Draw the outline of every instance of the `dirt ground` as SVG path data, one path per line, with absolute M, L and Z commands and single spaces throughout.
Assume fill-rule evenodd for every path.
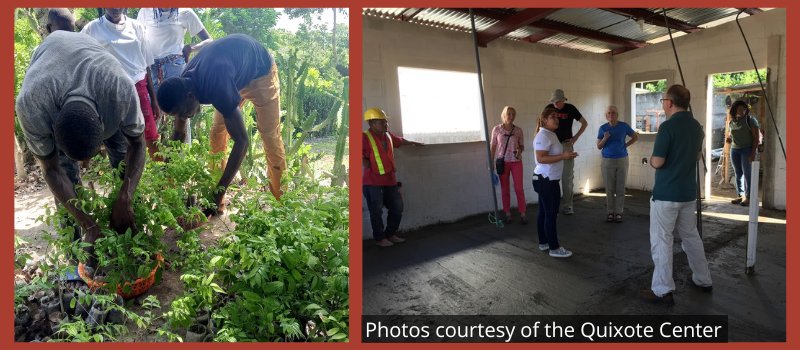
M 731 180 L 734 175 L 733 167 L 730 168 L 729 173 L 730 179 L 726 182 L 722 182 L 722 178 L 724 175 L 724 169 L 720 168 L 718 170 L 719 161 L 713 161 L 710 170 L 712 175 L 711 184 L 711 192 L 712 196 L 724 198 L 733 199 L 737 197 L 735 189 L 733 184 L 730 180 Z M 759 177 L 760 188 L 763 183 L 763 177 Z

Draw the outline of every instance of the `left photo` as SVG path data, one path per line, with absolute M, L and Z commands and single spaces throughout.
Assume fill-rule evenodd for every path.
M 348 134 L 349 98 L 349 11 L 345 8 L 16 8 L 14 26 L 14 162 L 14 338 L 19 342 L 349 342 Z

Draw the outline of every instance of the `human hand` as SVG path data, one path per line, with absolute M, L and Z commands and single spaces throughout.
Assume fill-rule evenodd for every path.
M 95 255 L 95 250 L 94 245 L 95 241 L 99 238 L 100 234 L 100 229 L 97 225 L 93 220 L 89 220 L 89 221 L 81 225 L 84 235 L 83 242 L 87 244 L 83 249 L 87 255 L 88 259 L 85 265 L 92 268 L 97 268 L 97 259 Z
M 608 131 L 604 132 L 603 140 L 608 140 L 606 139 L 610 138 L 610 133 L 611 132 Z
M 131 206 L 130 200 L 125 193 L 121 193 L 120 195 L 113 205 L 111 215 L 111 228 L 119 234 L 124 234 L 128 228 L 133 232 L 136 232 L 135 219 L 132 207 Z
M 753 162 L 755 159 L 756 151 L 754 150 L 750 153 L 749 158 L 749 162 Z
M 574 145 L 574 137 L 572 138 L 566 139 L 565 142 L 569 145 Z
M 192 50 L 192 48 L 190 44 L 188 44 L 183 47 L 182 52 L 183 55 L 186 63 L 188 63 Z
M 225 191 L 218 191 L 214 196 L 213 203 L 215 204 L 216 208 L 207 208 L 203 210 L 204 215 L 208 217 L 221 215 L 225 209 L 223 201 L 225 195 Z
M 565 152 L 561 154 L 562 160 L 567 160 L 576 158 L 578 155 L 578 153 L 574 151 L 569 151 L 571 152 Z

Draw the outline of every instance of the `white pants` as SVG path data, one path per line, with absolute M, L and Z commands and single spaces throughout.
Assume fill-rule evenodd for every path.
M 658 296 L 662 296 L 674 290 L 675 286 L 673 275 L 673 231 L 677 231 L 680 238 L 683 251 L 687 254 L 688 263 L 693 274 L 693 282 L 700 286 L 711 286 L 712 282 L 702 240 L 696 227 L 695 208 L 695 202 L 676 202 L 651 200 L 650 219 L 650 232 L 651 252 L 654 265 L 654 270 L 651 287 L 652 291 Z

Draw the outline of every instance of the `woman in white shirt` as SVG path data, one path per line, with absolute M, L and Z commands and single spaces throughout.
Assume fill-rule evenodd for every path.
M 560 203 L 560 181 L 563 169 L 564 160 L 573 159 L 579 155 L 573 151 L 565 152 L 554 131 L 558 128 L 559 122 L 555 108 L 547 107 L 538 118 L 537 125 L 537 132 L 533 142 L 536 166 L 534 170 L 533 181 L 533 186 L 539 197 L 537 224 L 539 240 L 539 250 L 544 251 L 549 250 L 549 256 L 554 257 L 564 258 L 572 256 L 572 252 L 559 245 L 557 234 L 556 221 Z
M 136 88 L 145 124 L 145 139 L 150 157 L 154 157 L 157 150 L 155 142 L 158 138 L 157 126 L 155 120 L 160 114 L 155 97 L 155 91 L 150 76 L 150 66 L 153 62 L 153 57 L 145 42 L 145 27 L 137 21 L 127 17 L 124 13 L 126 9 L 122 8 L 105 8 L 103 16 L 88 23 L 80 32 L 94 38 L 118 60 Z
M 208 33 L 196 13 L 190 8 L 141 8 L 136 18 L 147 28 L 146 36 L 146 43 L 153 55 L 155 61 L 150 68 L 154 88 L 156 92 L 163 81 L 172 77 L 180 76 L 186 63 L 188 63 L 191 53 L 199 50 L 213 40 Z M 184 44 L 184 37 L 186 33 L 198 37 L 201 41 L 196 44 Z M 191 130 L 187 122 L 186 127 L 186 137 L 185 142 L 191 142 Z

